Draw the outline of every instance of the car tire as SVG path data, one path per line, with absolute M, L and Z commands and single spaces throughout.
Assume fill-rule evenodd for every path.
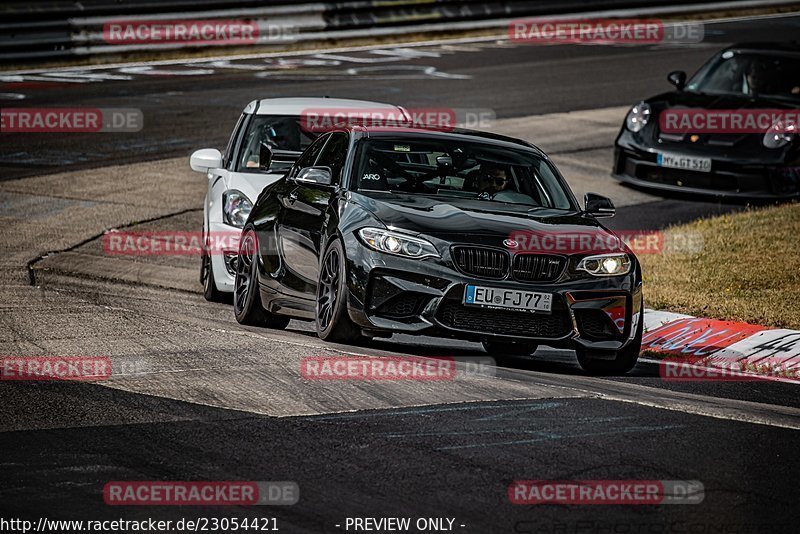
M 229 296 L 218 290 L 215 283 L 212 264 L 210 255 L 204 253 L 201 257 L 201 267 L 200 280 L 203 287 L 203 295 L 206 300 L 212 302 L 224 302 Z
M 593 357 L 598 352 L 591 352 L 581 348 L 576 350 L 578 362 L 582 369 L 586 372 L 593 375 L 622 375 L 627 373 L 634 368 L 638 360 L 641 348 L 644 319 L 641 315 L 635 339 L 620 351 L 615 352 L 608 352 L 601 355 L 601 358 Z
M 320 272 L 317 287 L 315 314 L 315 320 L 317 333 L 320 339 L 331 342 L 346 343 L 355 343 L 364 340 L 360 328 L 350 319 L 347 309 L 347 305 L 349 294 L 346 281 L 346 259 L 340 239 L 334 239 L 328 244 L 320 266 Z
M 254 229 L 250 228 L 244 231 L 241 238 L 237 260 L 233 301 L 235 319 L 241 324 L 281 329 L 286 328 L 291 320 L 287 317 L 274 315 L 265 311 L 262 306 L 257 277 L 257 237 Z
M 538 347 L 536 344 L 521 343 L 515 342 L 489 341 L 483 341 L 482 344 L 485 351 L 492 357 L 519 356 L 529 356 L 533 354 Z

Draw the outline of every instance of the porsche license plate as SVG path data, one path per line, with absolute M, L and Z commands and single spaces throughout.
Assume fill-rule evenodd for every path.
M 664 153 L 659 153 L 657 157 L 657 163 L 659 167 L 671 168 L 684 170 L 688 170 L 700 172 L 711 172 L 712 158 L 706 158 L 676 154 Z

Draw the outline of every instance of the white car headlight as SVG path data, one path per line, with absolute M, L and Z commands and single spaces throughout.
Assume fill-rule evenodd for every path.
M 429 257 L 439 257 L 439 253 L 432 243 L 426 240 L 383 229 L 367 227 L 359 230 L 358 234 L 365 244 L 374 250 L 400 256 L 418 259 Z
M 651 108 L 646 102 L 640 102 L 632 107 L 626 117 L 626 125 L 627 129 L 634 133 L 641 131 L 648 122 L 651 114 Z
M 604 254 L 588 256 L 580 260 L 576 268 L 586 272 L 595 276 L 613 276 L 626 274 L 630 271 L 631 265 L 630 257 L 626 254 L 611 253 L 613 254 Z
M 786 123 L 779 121 L 772 125 L 763 137 L 762 144 L 769 149 L 776 149 L 781 148 L 791 143 L 795 136 L 800 132 L 796 123 Z
M 239 228 L 244 226 L 252 208 L 252 204 L 245 194 L 237 190 L 228 190 L 223 195 L 223 218 L 226 223 Z

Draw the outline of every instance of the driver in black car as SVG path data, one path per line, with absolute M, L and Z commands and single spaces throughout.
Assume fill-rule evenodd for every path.
M 502 168 L 495 166 L 489 166 L 483 165 L 478 177 L 478 189 L 479 193 L 487 193 L 492 197 L 498 193 L 509 188 L 509 179 L 506 171 Z
M 749 95 L 754 95 L 766 92 L 766 83 L 767 79 L 766 66 L 762 61 L 757 58 L 751 58 L 747 65 L 745 66 L 742 79 L 742 93 Z

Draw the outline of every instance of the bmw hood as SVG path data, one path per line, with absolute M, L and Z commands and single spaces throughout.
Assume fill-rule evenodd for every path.
M 352 193 L 351 201 L 370 213 L 376 219 L 388 228 L 418 235 L 428 236 L 450 243 L 480 244 L 522 251 L 564 253 L 615 252 L 628 250 L 617 235 L 602 226 L 597 220 L 572 210 L 539 208 L 523 205 L 467 199 L 437 198 L 433 196 L 386 193 Z

